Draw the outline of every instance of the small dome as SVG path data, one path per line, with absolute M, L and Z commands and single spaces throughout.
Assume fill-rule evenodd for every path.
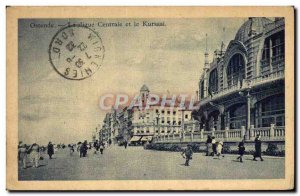
M 150 92 L 148 87 L 144 84 L 141 88 L 140 91 L 143 92 L 141 91 L 146 92 L 144 91 L 149 92 Z
M 237 41 L 241 41 L 239 42 L 245 43 L 250 37 L 251 30 L 255 32 L 258 34 L 263 32 L 263 29 L 265 25 L 273 22 L 273 21 L 267 18 L 263 17 L 251 17 L 240 27 L 236 34 L 235 39 Z

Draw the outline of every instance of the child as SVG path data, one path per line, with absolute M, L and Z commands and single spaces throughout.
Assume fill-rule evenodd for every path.
M 221 141 L 219 141 L 216 145 L 217 156 L 219 160 L 222 153 L 223 146 L 223 142 Z
M 100 153 L 103 154 L 104 146 L 103 142 L 101 145 L 100 143 Z
M 243 160 L 242 160 L 245 150 L 244 144 L 244 140 L 242 140 L 239 144 L 238 146 L 239 150 L 239 154 L 240 156 L 236 158 L 239 159 L 242 164 Z
M 187 150 L 186 148 L 182 153 L 183 158 L 185 158 L 186 159 L 185 166 L 189 166 L 189 160 L 193 159 L 192 158 L 193 152 L 191 148 L 191 145 L 188 144 L 187 146 Z

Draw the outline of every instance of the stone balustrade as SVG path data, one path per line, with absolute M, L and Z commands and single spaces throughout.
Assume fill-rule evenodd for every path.
M 241 129 L 229 129 L 228 127 L 224 130 L 216 130 L 212 129 L 211 131 L 204 131 L 203 129 L 199 132 L 188 132 L 162 135 L 154 137 L 154 142 L 165 143 L 170 143 L 175 142 L 173 143 L 184 142 L 206 142 L 208 135 L 215 137 L 217 141 L 230 142 L 238 142 L 245 138 L 248 140 L 253 141 L 256 135 L 260 135 L 263 141 L 285 141 L 285 126 L 275 126 L 272 124 L 268 127 L 254 128 L 252 125 L 249 131 L 249 137 L 246 133 L 246 130 L 244 126 L 241 127 Z
M 275 71 L 268 74 L 252 78 L 248 80 L 249 79 L 244 79 L 242 83 L 243 84 L 238 83 L 235 85 L 230 86 L 213 93 L 213 96 L 208 96 L 201 99 L 200 105 L 204 105 L 211 101 L 224 96 L 228 96 L 227 95 L 232 93 L 241 91 L 250 87 L 252 87 L 258 85 L 275 81 L 275 80 L 284 79 L 284 70 L 278 70 L 280 71 Z M 277 58 L 284 62 L 284 59 L 280 59 L 284 57 L 279 56 L 275 58 L 278 62 Z

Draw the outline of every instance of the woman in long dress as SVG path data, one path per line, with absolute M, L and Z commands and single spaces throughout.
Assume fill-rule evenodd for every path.
M 35 143 L 31 145 L 30 150 L 30 158 L 32 163 L 32 167 L 34 168 L 38 168 L 39 166 L 40 153 L 39 152 L 39 145 Z

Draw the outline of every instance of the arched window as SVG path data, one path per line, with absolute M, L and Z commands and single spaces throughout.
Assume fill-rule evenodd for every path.
M 218 90 L 218 74 L 217 69 L 213 69 L 210 73 L 209 80 L 209 89 L 210 93 L 217 92 Z
M 230 60 L 228 65 L 227 68 L 227 81 L 228 87 L 236 85 L 239 83 L 241 84 L 242 81 L 245 77 L 245 62 L 243 56 L 240 54 L 235 54 Z

